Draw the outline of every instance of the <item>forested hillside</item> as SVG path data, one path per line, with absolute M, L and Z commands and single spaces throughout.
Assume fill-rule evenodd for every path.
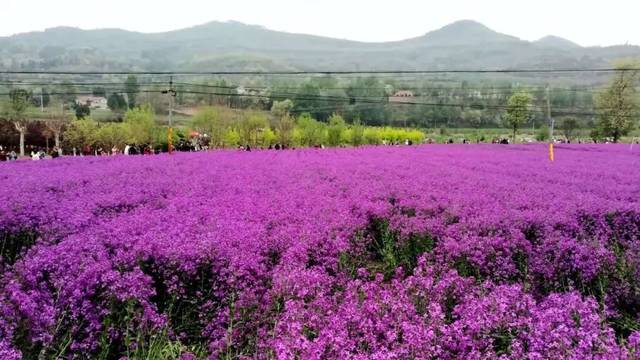
M 498 33 L 479 23 L 471 21 L 460 21 L 418 37 L 401 41 L 381 43 L 368 43 L 273 31 L 263 27 L 233 22 L 213 22 L 189 28 L 163 33 L 146 34 L 115 29 L 90 30 L 62 27 L 0 38 L 0 68 L 16 70 L 188 70 L 204 69 L 213 71 L 236 70 L 334 70 L 411 69 L 470 69 L 551 68 L 584 68 L 609 67 L 614 59 L 640 56 L 640 46 L 582 47 L 568 40 L 550 36 L 534 42 L 524 41 L 512 36 Z

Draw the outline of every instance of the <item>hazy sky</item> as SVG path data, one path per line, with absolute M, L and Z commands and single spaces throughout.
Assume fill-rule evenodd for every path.
M 265 26 L 271 29 L 366 41 L 388 41 L 418 36 L 457 20 L 472 19 L 481 22 L 495 30 L 529 40 L 534 40 L 549 34 L 560 36 L 583 45 L 640 44 L 640 1 L 636 0 L 537 0 L 524 2 L 516 0 L 448 0 L 440 1 L 418 0 L 181 0 L 174 1 L 145 0 L 0 0 L 0 36 L 64 25 L 88 29 L 114 27 L 143 32 L 156 32 L 177 29 L 216 20 L 233 20 Z

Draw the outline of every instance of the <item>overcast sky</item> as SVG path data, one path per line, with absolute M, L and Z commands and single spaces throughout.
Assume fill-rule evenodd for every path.
M 64 25 L 90 29 L 110 27 L 145 32 L 157 32 L 177 29 L 216 20 L 233 20 L 265 26 L 270 29 L 365 41 L 382 41 L 397 40 L 418 36 L 457 20 L 472 19 L 483 23 L 492 29 L 528 40 L 534 40 L 550 34 L 563 37 L 583 45 L 640 44 L 640 1 L 636 0 L 537 0 L 524 2 L 515 0 L 447 0 L 439 1 L 417 0 L 178 0 L 0 0 L 0 36 Z

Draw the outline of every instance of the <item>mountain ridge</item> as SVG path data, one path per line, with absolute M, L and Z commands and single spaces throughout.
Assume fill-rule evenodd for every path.
M 182 28 L 174 29 L 165 31 L 149 32 L 145 32 L 112 27 L 84 29 L 79 27 L 62 25 L 52 27 L 39 30 L 18 33 L 10 35 L 0 36 L 0 39 L 7 39 L 26 35 L 39 34 L 61 30 L 72 30 L 82 32 L 117 31 L 119 32 L 144 35 L 161 35 L 199 28 L 223 25 L 249 27 L 257 29 L 293 35 L 299 35 L 365 44 L 380 44 L 401 42 L 425 37 L 438 32 L 462 26 L 482 28 L 491 32 L 520 41 L 527 41 L 514 36 L 497 32 L 485 25 L 477 21 L 469 19 L 460 19 L 437 29 L 431 30 L 421 35 L 404 39 L 388 41 L 362 41 L 350 39 L 333 37 L 315 34 L 285 31 L 274 30 L 262 25 L 245 23 L 240 21 L 232 20 L 223 21 L 215 20 Z M 588 46 L 582 46 L 568 39 L 551 34 L 534 41 L 528 41 L 532 43 L 543 42 L 549 39 L 555 39 L 567 42 L 579 47 L 594 48 L 602 48 L 622 46 L 640 46 L 640 45 L 624 43 L 606 45 Z
M 555 36 L 548 36 L 536 41 L 528 41 L 495 31 L 483 24 L 472 20 L 461 20 L 416 37 L 404 40 L 385 42 L 365 42 L 272 30 L 260 25 L 251 25 L 233 21 L 213 21 L 191 27 L 156 33 L 143 33 L 114 28 L 86 30 L 72 27 L 57 27 L 0 38 L 0 69 L 52 70 L 121 70 L 198 69 L 206 66 L 208 70 L 272 70 L 284 68 L 302 70 L 460 69 L 551 68 L 583 68 L 608 67 L 615 59 L 640 56 L 640 46 L 583 47 L 566 39 Z

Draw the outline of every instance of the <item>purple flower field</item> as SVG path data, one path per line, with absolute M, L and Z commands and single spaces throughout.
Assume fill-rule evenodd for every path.
M 45 162 L 23 162 L 0 164 L 0 251 L 0 359 L 165 359 L 434 359 L 638 359 L 640 352 L 640 148 L 612 145 L 558 145 L 554 164 L 548 161 L 545 145 L 500 146 L 496 145 L 435 146 L 248 152 L 223 151 L 148 157 L 68 158 Z

